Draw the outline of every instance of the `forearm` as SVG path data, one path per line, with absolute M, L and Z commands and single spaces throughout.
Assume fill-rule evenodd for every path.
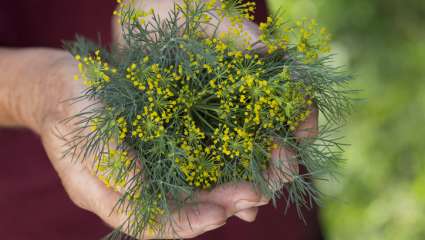
M 67 53 L 63 51 L 44 48 L 12 49 L 8 49 L 0 48 L 0 126 L 28 127 L 39 133 L 46 114 L 52 106 L 52 101 L 51 96 L 53 89 L 58 83 L 53 82 L 49 76 L 52 72 L 52 66 L 60 59 L 65 57 Z

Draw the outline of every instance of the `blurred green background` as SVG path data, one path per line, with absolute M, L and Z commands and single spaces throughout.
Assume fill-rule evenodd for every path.
M 356 110 L 344 131 L 345 141 L 350 144 L 345 155 L 346 161 L 341 171 L 341 175 L 337 181 L 321 184 L 320 189 L 328 195 L 324 200 L 321 212 L 322 223 L 326 239 L 333 240 L 370 239 L 383 240 L 421 240 L 425 239 L 425 128 L 422 124 L 425 124 L 425 0 L 269 0 L 270 6 L 274 12 L 281 6 L 287 17 L 294 19 L 302 17 L 314 17 L 333 34 L 333 47 L 336 54 L 336 64 L 345 65 L 356 77 L 351 87 L 363 90 L 358 96 L 366 100 L 356 105 Z

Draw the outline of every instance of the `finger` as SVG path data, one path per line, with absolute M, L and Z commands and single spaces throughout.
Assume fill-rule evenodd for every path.
M 124 0 L 123 3 L 126 4 L 130 4 L 133 9 L 138 10 L 142 10 L 148 12 L 150 11 L 150 9 L 154 10 L 154 15 L 159 16 L 163 19 L 169 16 L 168 14 L 170 10 L 172 10 L 175 3 L 181 4 L 182 0 L 160 0 L 162 1 L 154 0 L 134 1 L 128 0 Z M 126 44 L 123 35 L 121 24 L 124 24 L 120 20 L 120 16 L 114 15 L 112 18 L 111 26 L 112 28 L 112 39 L 113 43 L 124 46 Z M 154 21 L 153 17 L 154 16 L 150 15 L 145 18 L 146 23 L 149 22 L 153 23 Z M 119 12 L 121 6 L 118 6 L 117 11 Z M 152 25 L 147 27 L 152 28 Z
M 237 47 L 242 50 L 252 47 L 257 53 L 265 53 L 267 48 L 265 44 L 260 41 L 260 36 L 261 32 L 258 25 L 253 22 L 248 20 L 244 20 L 239 24 L 234 24 L 231 20 L 226 17 L 223 18 L 217 14 L 218 13 L 213 11 L 208 14 L 211 16 L 211 20 L 206 24 L 201 25 L 205 33 L 209 36 L 217 37 L 226 42 L 230 40 Z
M 319 112 L 317 108 L 316 107 L 312 107 L 310 113 L 307 117 L 298 127 L 294 132 L 295 137 L 300 140 L 308 138 L 312 138 L 317 136 L 319 132 L 318 127 L 318 116 Z
M 63 145 L 67 142 L 66 139 L 58 138 L 56 134 L 52 133 L 43 136 L 42 140 L 48 155 L 50 159 L 53 159 L 52 164 L 60 177 L 66 191 L 73 202 L 81 208 L 93 212 L 103 219 L 108 224 L 112 226 L 116 226 L 124 220 L 115 214 L 110 214 L 115 204 L 121 196 L 117 193 L 106 187 L 96 176 L 92 175 L 85 162 L 79 161 L 71 161 L 70 157 L 62 159 Z M 61 126 L 59 130 L 65 132 L 66 126 Z
M 80 207 L 94 213 L 102 219 L 105 223 L 113 228 L 118 228 L 127 222 L 128 218 L 126 213 L 117 211 L 116 205 L 121 196 L 120 194 L 107 187 L 99 180 L 83 167 L 78 169 L 78 173 L 74 172 L 77 168 L 73 168 L 68 176 L 63 178 L 66 183 L 71 199 Z M 203 233 L 219 227 L 223 225 L 227 218 L 225 208 L 211 203 L 192 203 L 177 211 L 172 214 L 170 221 L 166 223 L 165 231 L 162 236 L 169 239 L 180 237 L 185 238 L 194 237 Z M 156 233 L 149 233 L 147 232 L 143 239 L 148 239 L 157 238 Z M 125 226 L 123 229 L 127 229 Z
M 82 169 L 79 172 L 71 173 L 63 179 L 66 189 L 74 203 L 76 203 L 79 207 L 92 212 L 101 218 L 104 222 L 110 226 L 117 227 L 125 221 L 126 217 L 116 212 L 118 211 L 113 211 L 116 204 L 121 196 L 120 194 L 107 187 L 95 176 L 91 175 L 88 169 Z
M 169 16 L 169 11 L 173 10 L 174 4 L 178 4 L 182 7 L 185 3 L 180 0 L 164 0 L 160 1 L 152 0 L 146 0 L 144 1 L 138 1 L 131 3 L 135 9 L 142 9 L 146 11 L 150 9 L 154 9 L 155 15 L 165 18 Z M 208 23 L 202 24 L 201 27 L 208 36 L 211 36 L 217 32 L 227 36 L 236 26 L 232 21 L 225 17 L 223 18 L 218 16 L 218 12 L 212 11 L 208 13 L 211 17 Z M 248 20 L 243 20 L 239 26 L 242 34 L 237 37 L 244 41 L 236 41 L 236 43 L 246 42 L 248 44 L 258 43 L 255 48 L 264 49 L 265 45 L 259 42 L 260 31 L 258 25 Z M 124 44 L 123 38 L 118 16 L 114 16 L 112 23 L 112 37 L 114 42 L 120 44 Z M 146 22 L 152 22 L 153 20 L 152 16 L 149 16 Z M 217 25 L 219 29 L 215 29 Z M 218 1 L 217 6 L 220 4 Z
M 160 237 L 165 239 L 188 238 L 192 238 L 222 226 L 226 223 L 227 218 L 226 213 L 224 208 L 218 205 L 210 203 L 192 203 L 187 205 L 181 209 L 174 212 L 167 222 L 165 227 L 166 231 L 159 236 L 154 233 L 149 233 L 146 239 L 156 238 Z
M 252 208 L 251 208 L 235 213 L 235 217 L 236 216 L 241 219 L 247 222 L 251 222 L 255 221 L 256 217 L 258 213 L 259 208 L 258 207 L 254 207 Z
M 299 172 L 299 169 L 297 159 L 295 152 L 288 148 L 281 147 L 277 147 L 272 149 L 272 155 L 270 165 L 266 172 L 263 174 L 269 183 L 272 190 L 277 191 L 282 188 L 284 184 L 293 180 L 293 176 Z
M 224 208 L 210 203 L 202 203 L 198 204 L 194 203 L 188 205 L 181 209 L 174 212 L 168 222 L 166 223 L 165 232 L 160 234 L 162 238 L 170 239 L 181 238 L 191 238 L 217 228 L 225 224 L 227 217 Z M 89 202 L 90 210 L 100 217 L 105 223 L 114 228 L 118 228 L 128 220 L 126 213 L 120 212 L 113 210 L 120 197 L 119 193 L 112 191 L 112 189 L 106 187 L 99 181 L 94 181 L 85 187 L 91 188 L 86 190 L 91 192 Z M 158 233 L 147 231 L 142 239 L 154 239 L 158 238 Z M 125 226 L 123 229 L 127 229 Z
M 169 16 L 169 11 L 174 9 L 174 3 L 184 7 L 185 3 L 181 0 L 164 0 L 160 1 L 154 0 L 147 0 L 143 1 L 136 1 L 134 5 L 135 9 L 143 9 L 147 11 L 148 9 L 153 8 L 155 9 L 155 14 L 160 16 L 164 18 Z M 215 26 L 218 26 L 217 32 L 228 32 L 231 28 L 235 27 L 235 24 L 232 24 L 232 21 L 225 17 L 221 20 L 216 11 L 212 11 L 208 14 L 210 14 L 211 18 L 208 24 L 202 24 L 204 29 L 209 36 L 216 32 Z M 241 22 L 242 32 L 249 41 L 251 43 L 257 42 L 259 40 L 260 32 L 258 25 L 248 20 L 245 20 Z M 221 3 L 217 1 L 216 5 L 218 8 Z M 201 0 L 205 3 L 208 2 L 205 0 Z
M 267 198 L 260 193 L 258 189 L 257 191 L 252 184 L 247 182 L 240 182 L 236 183 L 227 183 L 217 186 L 210 191 L 201 191 L 197 193 L 194 199 L 199 202 L 208 202 L 216 204 L 224 207 L 226 211 L 226 216 L 231 216 L 238 212 L 248 209 L 268 204 L 270 199 Z
M 297 154 L 291 148 L 279 146 L 272 149 L 272 157 L 271 164 L 268 169 L 265 173 L 265 176 L 268 180 L 274 190 L 279 190 L 284 184 L 293 180 L 293 176 L 299 172 L 299 168 L 297 160 Z M 294 132 L 295 137 L 299 140 L 313 138 L 318 135 L 318 110 L 316 107 L 312 107 L 310 112 L 306 119 L 302 122 Z
M 232 38 L 235 38 L 239 40 L 235 43 L 238 43 L 237 47 L 243 50 L 249 48 L 247 47 L 252 47 L 253 50 L 257 53 L 262 54 L 266 54 L 267 52 L 267 46 L 261 41 L 260 40 L 260 31 L 258 26 L 256 23 L 249 21 L 243 21 L 241 31 L 242 33 L 244 33 L 239 36 L 232 36 Z M 219 32 L 224 33 L 225 33 L 229 32 L 229 28 L 231 25 L 229 21 L 225 20 L 219 27 Z

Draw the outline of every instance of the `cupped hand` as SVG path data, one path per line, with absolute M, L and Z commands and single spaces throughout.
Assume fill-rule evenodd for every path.
M 119 227 L 127 218 L 126 214 L 112 211 L 122 194 L 107 186 L 95 175 L 92 162 L 94 158 L 76 162 L 72 155 L 63 155 L 69 148 L 69 143 L 74 137 L 77 119 L 70 121 L 62 121 L 81 112 L 93 103 L 82 101 L 71 104 L 70 99 L 80 96 L 81 92 L 84 88 L 81 82 L 73 80 L 73 76 L 78 72 L 77 63 L 70 54 L 64 52 L 57 58 L 43 84 L 56 94 L 50 96 L 50 100 L 44 108 L 42 125 L 38 129 L 45 149 L 51 162 L 58 174 L 66 191 L 73 202 L 79 207 L 94 213 L 113 228 Z M 258 206 L 267 204 L 269 200 L 258 194 L 250 183 L 230 183 L 215 187 L 210 191 L 200 191 L 195 200 L 189 203 L 174 214 L 171 221 L 165 224 L 170 225 L 169 230 L 159 237 L 163 238 L 191 238 L 222 226 L 229 217 L 236 214 L 246 221 L 254 221 Z M 142 239 L 154 239 L 160 236 L 147 232 Z
M 69 54 L 65 53 L 54 62 L 46 82 L 52 91 L 56 91 L 56 96 L 50 101 L 51 105 L 44 116 L 42 129 L 40 132 L 45 149 L 54 167 L 58 173 L 69 196 L 76 205 L 94 213 L 109 225 L 115 228 L 120 226 L 127 218 L 125 214 L 112 211 L 115 205 L 122 195 L 102 183 L 93 173 L 91 161 L 72 161 L 72 157 L 68 155 L 64 157 L 63 153 L 67 150 L 67 142 L 72 138 L 74 128 L 73 123 L 61 121 L 79 113 L 91 103 L 87 102 L 80 102 L 73 104 L 66 100 L 78 97 L 84 88 L 81 82 L 73 80 L 73 76 L 78 72 L 77 64 Z M 191 238 L 222 226 L 228 218 L 234 215 L 246 221 L 251 222 L 255 220 L 259 206 L 268 204 L 269 199 L 262 195 L 249 182 L 240 182 L 236 183 L 229 183 L 218 186 L 209 191 L 200 191 L 194 201 L 189 203 L 173 215 L 173 221 L 164 224 L 170 225 L 169 230 L 160 236 L 162 238 Z M 293 162 L 297 154 L 290 149 L 280 146 L 271 151 L 272 163 L 266 175 L 280 180 L 281 184 L 291 180 L 289 176 L 281 176 L 274 174 L 273 165 L 283 164 L 296 173 L 298 172 L 298 166 Z M 301 139 L 316 136 L 318 125 L 317 120 L 318 112 L 314 108 L 311 113 L 295 132 L 295 136 Z M 152 1 L 144 1 L 143 7 L 157 9 L 159 14 L 164 14 L 173 7 L 173 0 Z M 256 42 L 258 38 L 258 27 L 254 23 L 246 21 L 243 25 L 244 30 L 249 33 L 252 42 Z M 114 21 L 113 30 L 116 34 L 117 40 L 121 39 L 120 28 Z M 146 232 L 142 239 L 154 239 L 159 237 L 155 233 Z M 219 30 L 226 31 L 226 24 Z

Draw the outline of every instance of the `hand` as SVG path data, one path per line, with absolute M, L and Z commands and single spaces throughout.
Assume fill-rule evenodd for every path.
M 119 227 L 126 219 L 125 215 L 111 211 L 121 195 L 104 185 L 97 177 L 92 174 L 90 160 L 82 162 L 72 162 L 70 156 L 63 158 L 62 154 L 66 150 L 67 140 L 59 137 L 58 132 L 71 138 L 72 126 L 61 121 L 78 113 L 90 103 L 82 102 L 72 105 L 64 100 L 79 96 L 83 87 L 80 82 L 73 81 L 73 77 L 77 70 L 76 63 L 69 54 L 65 54 L 55 61 L 46 80 L 47 86 L 55 86 L 50 91 L 56 93 L 49 103 L 50 107 L 46 107 L 40 132 L 46 151 L 61 179 L 66 190 L 73 202 L 82 208 L 95 213 L 108 224 L 113 227 Z M 165 233 L 165 238 L 191 238 L 223 225 L 228 217 L 235 215 L 246 221 L 255 221 L 259 206 L 267 204 L 269 200 L 263 196 L 259 195 L 252 185 L 246 182 L 230 183 L 219 186 L 209 191 L 200 191 L 196 200 L 174 214 L 173 226 L 176 232 L 170 231 Z M 298 171 L 297 165 L 290 165 L 295 154 L 288 149 L 280 147 L 272 151 L 272 163 L 282 161 L 295 171 Z M 317 111 L 314 111 L 295 133 L 300 138 L 310 137 L 315 131 L 303 131 L 303 129 L 317 129 Z M 249 32 L 252 37 L 252 42 L 258 39 L 257 26 L 247 21 L 244 25 L 245 30 Z M 284 176 L 275 176 L 272 166 L 269 171 L 271 177 L 278 177 L 283 182 L 291 180 Z M 161 1 L 159 7 L 165 12 L 172 5 L 162 4 L 167 1 Z M 147 234 L 142 239 L 153 239 L 159 237 Z

